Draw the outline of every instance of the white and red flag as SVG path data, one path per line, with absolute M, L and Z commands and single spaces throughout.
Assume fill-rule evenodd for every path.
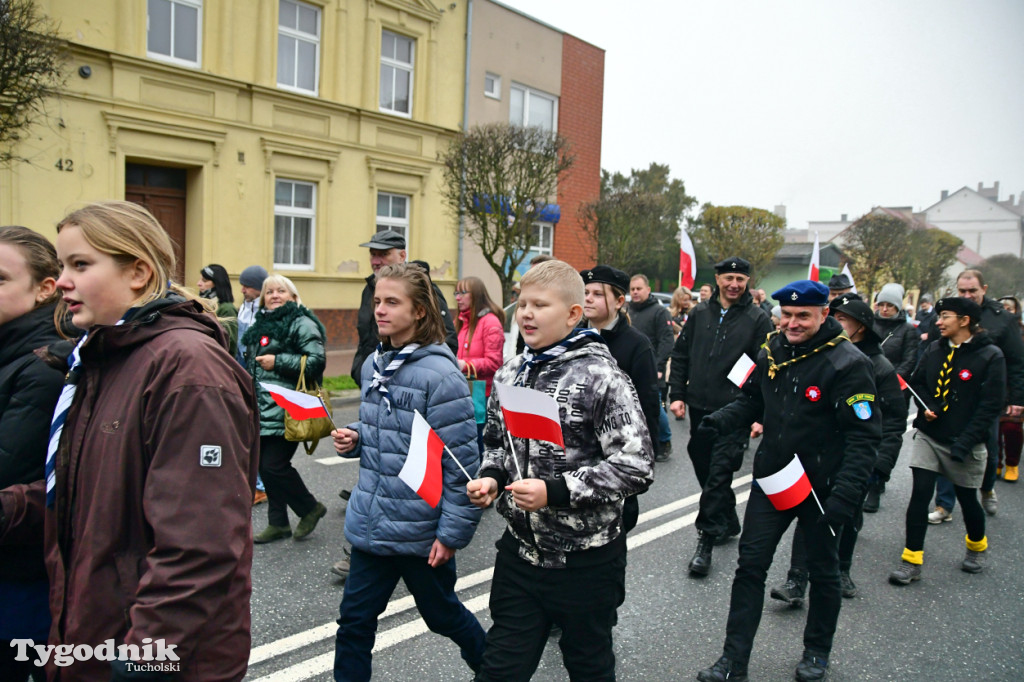
M 261 386 L 269 393 L 277 405 L 284 409 L 291 418 L 299 421 L 317 418 L 331 418 L 322 400 L 316 395 L 312 395 L 265 382 L 259 382 Z
M 853 294 L 854 293 L 858 293 L 852 273 L 849 267 L 849 262 L 845 263 L 841 273 L 842 274 L 847 276 L 851 284 Z
M 695 249 L 689 236 L 685 229 L 681 229 L 680 244 L 680 262 L 679 266 L 680 276 L 680 285 L 692 289 L 695 283 L 695 279 L 697 270 Z
M 738 387 L 742 387 L 753 371 L 757 364 L 744 352 L 739 358 L 730 371 L 727 376 L 728 380 L 735 384 Z
M 780 471 L 767 477 L 754 479 L 776 509 L 780 511 L 786 510 L 796 506 L 804 501 L 812 492 L 812 487 L 800 460 L 795 454 L 793 460 Z
M 442 465 L 441 461 L 445 447 L 439 436 L 433 430 L 425 419 L 418 411 L 414 411 L 409 450 L 404 465 L 397 476 L 433 508 L 440 502 L 443 485 Z
M 547 441 L 565 448 L 557 403 L 550 395 L 530 388 L 506 385 L 495 383 L 494 387 L 498 394 L 498 400 L 502 410 L 507 430 L 512 436 L 526 439 Z
M 807 279 L 808 279 L 814 282 L 819 282 L 820 256 L 820 245 L 818 233 L 816 231 L 815 236 L 815 241 L 812 250 Z

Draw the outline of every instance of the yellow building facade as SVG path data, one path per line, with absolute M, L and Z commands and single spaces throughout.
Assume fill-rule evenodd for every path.
M 437 158 L 460 128 L 463 112 L 466 12 L 461 2 L 439 5 L 422 0 L 36 0 L 40 10 L 58 22 L 71 47 L 66 92 L 48 105 L 50 117 L 20 143 L 16 153 L 30 160 L 0 170 L 0 224 L 21 224 L 53 237 L 55 224 L 70 210 L 92 200 L 129 198 L 150 207 L 179 246 L 183 282 L 191 286 L 206 263 L 222 263 L 234 279 L 247 265 L 258 264 L 293 278 L 305 303 L 324 318 L 332 345 L 355 342 L 354 314 L 369 268 L 368 249 L 358 247 L 383 225 L 407 233 L 409 257 L 428 261 L 439 285 L 455 283 L 459 243 L 456 224 L 440 198 L 441 169 Z

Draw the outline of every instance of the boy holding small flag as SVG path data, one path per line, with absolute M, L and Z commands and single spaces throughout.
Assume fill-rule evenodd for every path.
M 738 399 L 703 419 L 699 428 L 711 437 L 749 427 L 754 420 L 762 423 L 765 429 L 754 460 L 753 475 L 765 483 L 752 485 L 739 544 L 738 566 L 733 584 L 723 656 L 710 667 L 697 673 L 701 682 L 747 681 L 747 666 L 763 607 L 766 575 L 778 543 L 794 518 L 806 525 L 807 564 L 811 586 L 811 596 L 804 636 L 804 654 L 796 669 L 796 680 L 821 680 L 825 675 L 841 603 L 837 535 L 858 509 L 881 437 L 881 428 L 871 361 L 851 344 L 838 321 L 828 316 L 828 288 L 821 283 L 806 280 L 794 282 L 771 294 L 782 306 L 780 331 L 772 333 L 758 355 L 755 368 Z
M 478 680 L 528 680 L 536 669 L 553 623 L 563 629 L 560 645 L 571 679 L 614 680 L 615 668 L 611 631 L 616 610 L 625 597 L 626 544 L 622 526 L 623 499 L 647 489 L 653 479 L 653 446 L 636 393 L 628 377 L 619 368 L 596 329 L 576 329 L 583 313 L 584 285 L 576 270 L 562 261 L 540 263 L 523 276 L 516 315 L 527 349 L 497 372 L 483 437 L 485 449 L 480 475 L 466 487 L 472 502 L 484 508 L 494 501 L 509 525 L 499 542 L 490 599 L 492 623 Z

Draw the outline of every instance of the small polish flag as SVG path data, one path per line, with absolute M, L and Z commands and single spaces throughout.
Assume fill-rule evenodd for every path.
M 546 393 L 529 388 L 504 385 L 495 382 L 494 386 L 498 393 L 498 400 L 501 407 L 507 429 L 512 436 L 527 439 L 548 441 L 564 448 L 564 444 L 557 402 Z
M 815 240 L 809 265 L 808 275 L 807 279 L 808 279 L 814 282 L 819 282 L 820 254 L 820 244 L 817 231 L 815 235 Z
M 277 405 L 284 409 L 290 417 L 299 421 L 330 416 L 323 402 L 319 397 L 265 382 L 259 382 L 261 386 L 269 393 Z
M 726 377 L 738 387 L 742 387 L 753 371 L 757 364 L 744 352 L 734 365 Z
M 680 239 L 680 262 L 679 266 L 680 276 L 680 286 L 684 286 L 691 289 L 694 285 L 697 270 L 695 250 L 691 240 L 685 229 L 682 229 Z
M 425 419 L 418 411 L 414 411 L 409 450 L 404 465 L 397 476 L 434 509 L 441 499 L 443 483 L 441 462 L 445 445 L 433 430 Z
M 909 385 L 901 375 L 897 374 L 897 376 L 901 390 L 905 390 L 909 388 Z
M 764 478 L 755 479 L 758 484 L 776 509 L 780 511 L 786 510 L 796 506 L 804 501 L 812 492 L 812 486 L 798 457 L 794 455 L 793 460 L 784 468 L 780 471 Z

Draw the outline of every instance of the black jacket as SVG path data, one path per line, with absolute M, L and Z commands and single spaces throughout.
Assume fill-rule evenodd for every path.
M 726 377 L 742 354 L 746 353 L 752 360 L 757 358 L 760 348 L 773 328 L 770 316 L 754 303 L 748 291 L 730 308 L 724 318 L 720 318 L 719 294 L 716 290 L 709 302 L 700 303 L 692 309 L 671 353 L 670 401 L 680 400 L 695 408 L 706 411 L 715 411 L 740 396 L 741 390 Z
M 999 301 L 984 297 L 980 325 L 992 341 L 1004 353 L 1007 382 L 1006 405 L 1024 405 L 1024 341 L 1021 336 L 1018 320 L 1004 309 Z
M 19 483 L 26 484 L 43 479 L 51 418 L 64 382 L 64 372 L 49 366 L 33 353 L 35 349 L 47 346 L 60 340 L 53 323 L 54 305 L 45 305 L 0 326 L 0 490 Z M 0 581 L 19 580 L 42 580 L 47 576 L 43 560 L 43 537 L 40 533 L 35 544 L 4 547 L 0 563 Z
M 948 396 L 944 400 L 950 405 L 946 411 L 942 410 L 943 398 L 936 395 L 940 371 L 950 349 L 949 340 L 942 338 L 930 344 L 909 384 L 939 417 L 930 422 L 925 419 L 923 411 L 919 411 L 913 426 L 939 443 L 967 451 L 977 444 L 986 442 L 995 421 L 1004 408 L 1006 391 L 1006 371 L 1003 353 L 987 333 L 982 332 L 973 336 L 971 340 L 960 345 L 953 358 L 953 367 Z
M 375 286 L 375 275 L 372 274 L 365 278 L 366 284 L 362 292 L 360 306 L 357 319 L 358 343 L 350 373 L 357 385 L 361 385 L 361 371 L 364 361 L 373 354 L 380 340 L 374 314 L 373 297 Z M 443 320 L 446 333 L 445 344 L 451 349 L 454 355 L 458 350 L 458 339 L 446 300 L 436 284 L 431 283 Z
M 637 393 L 642 411 L 650 434 L 658 434 L 660 403 L 658 389 L 657 371 L 652 347 L 647 337 L 631 326 L 622 313 L 613 329 L 604 329 L 599 332 L 607 344 L 610 352 L 620 368 L 631 380 Z
M 873 468 L 881 480 L 887 481 L 897 461 L 902 445 L 903 434 L 906 430 L 908 414 L 907 404 L 894 368 L 885 356 L 875 340 L 863 340 L 853 344 L 862 352 L 867 355 L 872 364 L 877 393 L 875 402 L 881 413 L 881 440 Z
M 674 337 L 673 329 L 671 325 L 671 316 L 667 308 L 661 305 L 653 296 L 649 296 L 647 300 L 639 304 L 630 302 L 629 307 L 631 325 L 648 338 L 653 348 L 658 372 L 664 375 L 669 354 L 672 348 Z
M 920 341 L 920 335 L 916 328 L 907 320 L 906 311 L 900 311 L 897 315 L 891 318 L 883 318 L 876 314 L 873 328 L 875 332 L 881 339 L 880 346 L 885 356 L 900 375 L 907 379 L 916 367 L 918 346 Z
M 712 415 L 719 432 L 748 428 L 753 421 L 760 421 L 765 429 L 753 463 L 753 477 L 762 478 L 776 473 L 789 464 L 794 454 L 798 455 L 813 487 L 822 503 L 831 494 L 853 509 L 859 504 L 875 459 L 881 437 L 881 420 L 875 399 L 876 390 L 870 361 L 847 340 L 835 341 L 843 331 L 839 323 L 829 316 L 815 336 L 805 346 L 790 346 L 782 333 L 772 333 L 767 344 L 777 365 L 801 356 L 794 364 L 779 368 L 774 378 L 770 378 L 767 350 L 762 348 L 757 358 L 757 365 L 739 398 Z

